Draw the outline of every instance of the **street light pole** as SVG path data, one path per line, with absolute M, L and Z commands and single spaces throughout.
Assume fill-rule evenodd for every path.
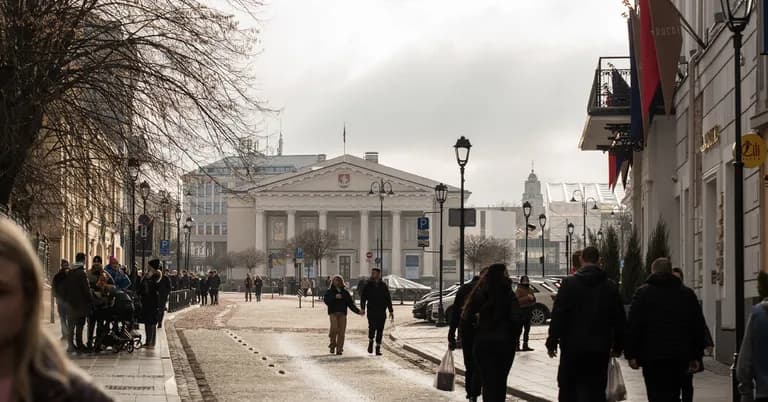
M 443 232 L 444 224 L 443 220 L 444 212 L 444 204 L 447 198 L 447 186 L 440 182 L 435 188 L 435 196 L 436 200 L 439 204 L 440 223 L 439 246 L 439 257 L 440 261 L 439 278 L 439 288 L 438 319 L 436 326 L 443 326 L 446 324 L 443 301 L 443 283 L 444 281 L 443 276 L 444 272 L 443 259 L 444 252 L 443 237 Z
M 147 181 L 143 181 L 140 185 L 140 191 L 142 199 L 142 216 L 147 220 L 146 212 L 146 208 L 147 200 L 150 194 L 151 189 L 149 184 Z M 145 268 L 146 245 L 147 228 L 145 224 L 143 224 L 143 228 L 141 232 L 142 241 L 142 245 L 141 268 L 143 272 Z
M 743 14 L 736 15 L 729 0 L 720 0 L 722 11 L 726 18 L 726 25 L 733 34 L 732 38 L 734 50 L 734 136 L 735 140 L 734 149 L 734 225 L 734 283 L 736 342 L 732 369 L 732 393 L 733 401 L 740 400 L 737 377 L 735 372 L 740 348 L 743 340 L 745 328 L 744 269 L 744 234 L 743 179 L 742 138 L 741 59 L 743 32 L 749 23 L 754 3 L 752 0 L 743 1 L 741 12 Z
M 546 225 L 547 219 L 546 215 L 542 213 L 539 216 L 539 221 L 541 228 L 541 247 L 542 253 L 541 257 L 542 271 L 542 278 L 546 277 L 545 276 L 545 253 L 544 234 L 544 230 Z
M 599 209 L 597 200 L 591 197 L 585 197 L 585 190 L 582 186 L 582 189 L 578 189 L 574 191 L 572 195 L 571 202 L 577 202 L 575 196 L 577 193 L 579 194 L 583 212 L 583 240 L 586 248 L 587 234 L 587 222 L 586 222 L 588 202 L 591 201 L 593 202 L 592 210 L 597 210 Z
M 525 241 L 524 264 L 524 275 L 528 277 L 528 248 L 529 220 L 531 213 L 532 205 L 526 200 L 523 205 L 523 211 L 525 219 Z
M 160 205 L 163 221 L 161 241 L 167 240 L 168 226 L 168 220 L 167 216 L 170 203 L 167 195 L 165 191 L 161 189 L 161 193 L 162 199 L 161 197 Z M 165 270 L 167 269 L 166 264 L 166 258 L 162 258 L 163 269 Z
M 182 215 L 181 206 L 177 203 L 175 211 L 175 215 L 177 226 L 177 248 L 176 252 L 177 256 L 177 262 L 176 266 L 177 270 L 181 270 L 181 251 L 180 253 L 181 247 L 181 227 L 180 222 Z
M 131 279 L 132 286 L 134 290 L 137 288 L 138 274 L 135 264 L 136 243 L 135 234 L 135 209 L 136 181 L 140 172 L 140 165 L 137 159 L 131 157 L 128 161 L 128 173 L 130 181 L 130 189 L 131 193 L 130 200 L 131 203 L 130 208 L 131 219 L 130 220 L 130 238 L 129 259 Z
M 568 223 L 567 227 L 568 237 L 569 254 L 568 261 L 568 270 L 569 272 L 571 268 L 571 264 L 572 256 L 574 254 L 573 245 L 573 234 L 575 230 L 575 225 L 574 227 L 573 223 Z
M 373 196 L 378 195 L 380 202 L 380 222 L 379 239 L 377 242 L 378 267 L 381 271 L 382 276 L 384 275 L 383 264 L 383 244 L 384 246 L 383 237 L 384 232 L 383 225 L 384 221 L 383 212 L 383 201 L 386 196 L 395 196 L 391 182 L 380 178 L 379 180 L 372 182 L 369 191 L 369 196 Z
M 460 218 L 459 237 L 460 241 L 459 272 L 459 283 L 463 286 L 465 271 L 465 223 L 464 190 L 465 180 L 464 176 L 465 172 L 465 167 L 468 162 L 470 150 L 472 146 L 470 142 L 465 136 L 461 136 L 457 141 L 454 147 L 458 164 L 460 168 Z

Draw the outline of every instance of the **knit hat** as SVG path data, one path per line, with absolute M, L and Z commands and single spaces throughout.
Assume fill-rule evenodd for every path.
M 156 258 L 152 258 L 148 263 L 150 266 L 151 267 L 157 270 L 160 269 L 160 260 Z

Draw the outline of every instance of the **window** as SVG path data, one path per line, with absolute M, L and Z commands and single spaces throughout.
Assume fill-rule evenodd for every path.
M 405 218 L 406 225 L 405 234 L 405 240 L 409 242 L 413 242 L 417 240 L 417 218 Z
M 352 218 L 337 218 L 338 228 L 338 237 L 340 241 L 352 241 Z
M 313 230 L 318 228 L 318 223 L 316 218 L 314 217 L 302 217 L 301 220 L 301 232 L 304 232 L 309 230 Z
M 221 203 L 221 212 L 222 214 L 226 214 L 227 212 L 227 204 L 226 200 L 222 200 Z
M 220 225 L 221 224 L 215 223 L 213 225 L 213 234 L 216 235 L 220 235 Z
M 213 233 L 213 228 L 214 224 L 205 224 L 206 230 L 206 235 L 212 235 Z
M 419 264 L 420 259 L 418 255 L 407 255 L 405 259 L 405 263 L 406 267 L 417 267 L 421 264 Z
M 226 223 L 221 223 L 221 234 L 223 235 L 227 235 L 228 233 L 227 223 L 225 222 Z
M 285 218 L 278 217 L 270 218 L 270 225 L 271 241 L 286 241 L 286 223 Z
M 371 239 L 379 239 L 382 235 L 380 228 L 380 224 L 381 222 L 379 217 L 372 217 L 373 223 L 372 227 L 373 231 L 371 234 Z M 391 236 L 391 222 L 385 217 L 384 221 L 383 234 L 383 240 L 388 241 Z
M 443 263 L 444 269 L 444 273 L 456 273 L 457 271 L 456 266 L 457 261 L 455 260 L 444 260 Z

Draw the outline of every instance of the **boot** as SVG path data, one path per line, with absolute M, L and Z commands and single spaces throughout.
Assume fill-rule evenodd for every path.
M 373 353 L 373 340 L 369 340 L 368 347 L 367 346 L 367 351 L 369 354 Z
M 381 345 L 379 344 L 376 345 L 375 353 L 377 356 L 381 356 L 382 355 L 381 350 Z
M 336 347 L 332 346 L 328 349 L 330 349 L 330 354 L 334 354 L 335 352 L 335 348 Z
M 528 344 L 526 343 L 524 343 L 523 346 L 522 351 L 526 352 L 531 351 L 535 350 L 531 348 L 530 348 Z

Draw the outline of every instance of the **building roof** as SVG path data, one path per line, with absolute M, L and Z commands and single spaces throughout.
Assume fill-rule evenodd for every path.
M 544 195 L 547 203 L 560 202 L 569 202 L 574 196 L 574 192 L 583 189 L 585 198 L 593 198 L 602 204 L 606 204 L 618 206 L 624 197 L 624 189 L 620 186 L 616 186 L 614 190 L 610 190 L 608 183 L 546 183 L 544 187 Z M 577 194 L 576 199 L 581 199 Z
M 208 174 L 212 176 L 231 174 L 230 169 L 243 169 L 247 167 L 260 169 L 269 168 L 290 168 L 294 171 L 309 165 L 325 160 L 325 154 L 273 155 L 267 155 L 257 152 L 248 155 L 228 156 L 194 170 L 186 173 L 185 176 L 189 175 Z M 258 174 L 258 170 L 252 173 Z

